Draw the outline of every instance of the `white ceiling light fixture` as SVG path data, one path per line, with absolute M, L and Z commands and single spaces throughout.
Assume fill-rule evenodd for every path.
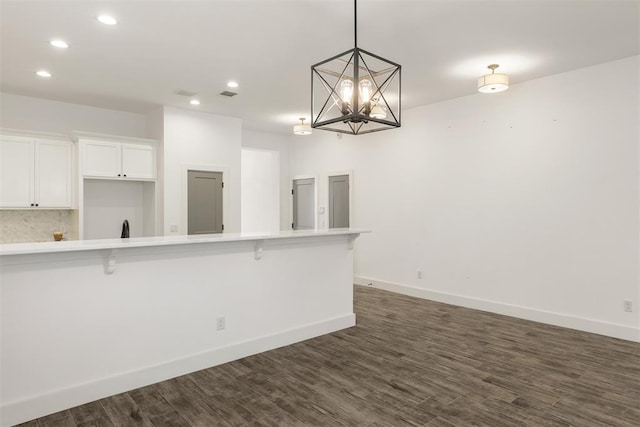
M 116 25 L 118 22 L 114 17 L 109 15 L 103 14 L 104 15 L 100 15 L 97 17 L 98 21 L 106 25 Z
M 295 125 L 293 129 L 293 133 L 297 135 L 308 135 L 312 133 L 312 130 L 310 125 L 304 123 L 305 118 L 300 118 L 298 119 L 302 122 L 298 125 Z
M 63 40 L 59 39 L 53 39 L 50 41 L 50 45 L 57 48 L 64 49 L 68 48 L 69 47 L 67 43 Z
M 478 86 L 478 91 L 482 93 L 496 93 L 500 92 L 505 91 L 509 88 L 509 76 L 505 74 L 496 74 L 495 71 L 499 66 L 498 64 L 491 64 L 486 67 L 492 71 L 492 72 L 479 78 L 477 82 Z
M 379 119 L 386 119 L 387 117 L 387 112 L 383 102 L 381 102 L 379 98 L 374 98 L 372 99 L 373 103 L 372 104 L 373 106 L 371 110 L 370 115 L 372 118 Z
M 40 77 L 44 78 L 48 78 L 52 77 L 52 74 L 48 71 L 44 70 L 40 70 L 35 73 Z
M 200 105 L 200 101 L 197 99 L 192 99 L 190 102 L 190 104 L 196 106 Z
M 235 81 L 230 81 L 227 83 L 227 87 L 232 88 L 238 88 L 239 86 L 239 84 Z

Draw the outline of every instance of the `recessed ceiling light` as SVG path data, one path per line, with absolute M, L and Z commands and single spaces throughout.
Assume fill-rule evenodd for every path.
M 190 102 L 191 105 L 200 105 L 200 101 L 196 99 L 192 99 Z
M 44 78 L 48 78 L 52 77 L 52 74 L 49 72 L 45 70 L 40 70 L 36 72 L 37 75 Z
M 237 82 L 233 81 L 229 81 L 227 84 L 228 87 L 231 88 L 236 88 L 240 85 Z
M 115 25 L 117 24 L 117 20 L 113 17 L 109 15 L 101 15 L 97 17 L 98 21 L 106 25 Z
M 68 44 L 63 40 L 59 39 L 54 39 L 50 41 L 50 43 L 51 45 L 58 48 L 64 49 L 68 48 Z

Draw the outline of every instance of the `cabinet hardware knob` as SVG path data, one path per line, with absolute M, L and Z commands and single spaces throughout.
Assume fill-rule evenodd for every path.
M 126 177 L 128 175 L 125 174 L 122 176 Z
M 34 203 L 32 203 L 29 205 L 33 207 L 34 205 Z
M 35 206 L 38 207 L 40 205 L 36 203 Z
M 120 174 L 116 175 L 119 177 L 122 175 Z

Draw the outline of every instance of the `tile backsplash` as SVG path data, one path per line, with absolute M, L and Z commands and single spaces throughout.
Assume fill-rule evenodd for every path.
M 49 241 L 53 241 L 53 231 L 62 231 L 66 240 L 77 240 L 78 236 L 78 218 L 76 210 L 50 210 L 40 209 L 38 210 L 0 210 L 0 243 L 15 243 Z

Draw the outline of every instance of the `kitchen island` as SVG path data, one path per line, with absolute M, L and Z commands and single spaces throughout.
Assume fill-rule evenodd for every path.
M 0 245 L 0 346 L 0 425 L 8 426 L 118 393 L 356 325 L 353 310 L 353 242 L 363 230 L 333 229 L 329 230 L 280 232 L 272 234 L 233 234 L 119 239 Z

